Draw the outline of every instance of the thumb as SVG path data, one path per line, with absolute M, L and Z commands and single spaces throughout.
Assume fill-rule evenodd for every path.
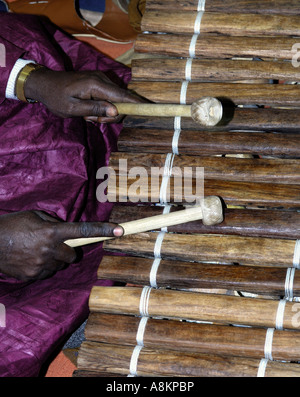
M 90 116 L 99 117 L 114 117 L 118 116 L 118 111 L 116 107 L 111 103 L 106 101 L 94 100 L 88 100 L 80 99 L 76 104 L 73 109 L 73 115 L 81 117 L 92 117 Z
M 116 224 L 105 222 L 72 222 L 68 223 L 60 223 L 56 225 L 57 229 L 57 235 L 60 240 L 64 241 L 68 239 L 72 239 L 92 237 L 120 237 L 123 235 L 124 231 L 122 227 Z

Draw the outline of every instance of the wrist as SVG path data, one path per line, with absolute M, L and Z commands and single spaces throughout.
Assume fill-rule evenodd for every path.
M 44 66 L 37 64 L 33 63 L 29 63 L 20 71 L 17 77 L 16 81 L 15 90 L 16 96 L 20 101 L 27 102 L 33 102 L 38 100 L 34 91 L 35 90 L 29 89 L 33 86 L 29 82 L 31 79 L 32 75 L 36 73 L 40 70 L 44 69 Z

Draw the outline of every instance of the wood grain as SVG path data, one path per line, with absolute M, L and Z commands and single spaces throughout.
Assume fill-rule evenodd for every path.
M 190 235 L 166 233 L 163 242 L 161 249 L 161 255 L 162 259 L 202 262 L 206 261 L 211 262 L 261 266 L 292 267 L 295 247 L 295 240 L 264 238 L 218 235 L 204 235 L 196 234 Z M 139 234 L 105 242 L 104 245 L 105 250 L 113 252 L 121 252 L 136 256 L 141 256 L 153 258 L 157 232 L 147 233 Z
M 171 174 L 174 178 L 181 177 L 185 179 L 197 177 L 196 168 L 203 168 L 205 178 L 211 180 L 215 179 L 220 180 L 264 183 L 300 185 L 300 160 L 276 159 L 242 158 L 222 157 L 208 157 L 188 156 L 182 155 L 174 157 L 173 165 Z M 167 154 L 162 154 L 117 152 L 113 152 L 110 157 L 109 166 L 113 168 L 118 175 L 127 175 L 135 167 L 141 167 L 147 171 L 149 177 L 153 177 L 163 174 Z M 189 173 L 184 171 L 189 169 Z
M 256 14 L 270 14 L 293 15 L 300 15 L 300 6 L 298 0 L 292 0 L 287 2 L 286 0 L 264 0 L 263 2 L 259 2 L 251 0 L 228 0 L 225 2 L 222 0 L 206 0 L 205 5 L 205 10 L 209 12 L 251 13 Z M 147 10 L 164 10 L 168 11 L 172 10 L 176 11 L 179 9 L 182 11 L 197 11 L 198 7 L 198 0 L 147 0 Z
M 178 145 L 178 152 L 182 155 L 194 155 L 200 157 L 204 157 L 209 155 L 244 154 L 290 158 L 300 158 L 300 136 L 296 134 L 274 133 L 238 131 L 209 131 L 187 130 L 181 130 Z M 169 153 L 173 150 L 172 145 L 174 133 L 174 129 L 139 128 L 123 128 L 118 140 L 118 151 L 122 152 L 141 153 Z M 169 122 L 170 128 L 172 128 L 171 124 L 172 122 L 174 127 L 174 119 Z
M 195 53 L 195 58 L 216 58 L 223 59 L 236 57 L 249 58 L 257 57 L 262 59 L 291 60 L 295 54 L 292 52 L 292 48 L 296 42 L 294 38 L 278 37 L 251 37 L 247 38 L 243 37 L 232 37 L 216 35 L 206 35 L 204 34 L 199 36 L 196 44 Z M 174 57 L 190 57 L 189 51 L 192 35 L 167 34 L 163 35 L 151 34 L 140 34 L 135 41 L 135 51 L 138 53 L 145 53 L 153 55 L 168 55 Z
M 276 80 L 291 81 L 300 81 L 300 73 L 299 68 L 294 68 L 291 62 L 286 62 L 274 61 L 266 62 L 242 60 L 222 60 L 216 59 L 212 60 L 204 59 L 194 59 L 192 63 L 191 76 L 191 81 L 198 81 L 221 82 L 245 80 L 270 79 Z M 133 60 L 131 65 L 132 71 L 132 80 L 138 80 L 175 81 L 186 79 L 186 69 L 187 59 L 159 58 L 155 59 L 137 59 Z
M 250 359 L 244 359 L 233 357 L 226 357 L 196 353 L 186 353 L 184 354 L 180 352 L 143 348 L 139 355 L 137 370 L 137 376 L 190 377 L 256 377 L 260 360 Z M 81 345 L 78 360 L 78 367 L 83 370 L 116 373 L 123 375 L 128 375 L 133 348 L 129 346 L 113 345 L 86 341 Z M 266 377 L 299 377 L 300 373 L 299 365 L 295 364 L 275 362 L 270 361 L 267 366 Z
M 201 34 L 210 33 L 217 33 L 230 36 L 242 36 L 246 37 L 253 36 L 300 36 L 300 17 L 297 15 L 291 15 L 287 16 L 283 15 L 240 14 L 236 13 L 233 18 L 231 13 L 227 12 L 220 13 L 204 11 L 201 21 Z M 178 12 L 179 11 L 147 10 L 143 16 L 141 26 L 142 31 L 155 32 L 193 34 L 197 13 L 192 11 Z
M 196 221 L 168 227 L 168 231 L 172 233 L 199 234 L 215 234 L 236 235 L 248 237 L 266 237 L 279 238 L 298 239 L 300 232 L 300 213 L 296 211 L 241 209 L 224 208 L 224 218 L 223 222 L 217 225 L 211 226 L 204 225 L 202 221 Z M 115 223 L 125 222 L 146 217 L 155 215 L 163 212 L 164 207 L 152 205 L 114 205 L 110 217 L 110 222 Z M 182 206 L 172 206 L 171 211 L 179 210 Z
M 167 190 L 166 197 L 168 203 L 182 204 L 185 203 L 195 203 L 197 199 L 203 195 L 208 196 L 216 196 L 220 197 L 226 206 L 243 206 L 250 208 L 264 207 L 270 209 L 274 208 L 285 209 L 300 209 L 300 192 L 299 185 L 288 185 L 242 182 L 204 179 L 204 189 L 202 189 L 202 184 L 198 184 L 192 179 L 190 189 L 183 190 L 183 185 L 176 181 L 176 188 L 174 188 L 174 178 L 171 177 L 169 181 L 170 184 Z M 152 180 L 146 175 L 139 175 L 134 178 L 120 177 L 119 176 L 111 177 L 108 182 L 108 190 L 105 199 L 111 202 L 134 203 L 160 203 L 160 194 L 161 178 L 157 178 L 157 181 Z M 147 178 L 148 185 L 145 183 Z
M 266 330 L 261 328 L 235 327 L 170 320 L 165 320 L 149 318 L 146 326 L 143 340 L 145 347 L 155 349 L 163 349 L 194 353 L 201 353 L 254 358 L 259 359 L 264 356 L 264 348 L 266 336 Z M 91 341 L 125 345 L 135 345 L 137 332 L 140 321 L 140 317 L 108 314 L 92 312 L 89 317 L 85 329 L 85 336 L 87 340 Z M 300 353 L 300 334 L 296 331 L 285 330 L 283 331 L 275 330 L 273 338 L 272 351 L 273 360 L 299 361 Z
M 268 84 L 245 84 L 223 83 L 189 83 L 187 91 L 187 104 L 191 104 L 200 98 L 210 96 L 221 99 L 226 98 L 237 105 L 256 105 L 289 106 L 291 107 L 300 105 L 300 85 Z M 159 103 L 180 103 L 181 82 L 148 82 L 131 82 L 128 87 L 137 93 L 151 101 Z
M 217 265 L 212 263 L 208 264 L 168 260 L 161 260 L 158 269 L 156 277 L 156 284 L 158 288 L 189 289 L 189 288 L 216 289 L 220 289 L 253 293 L 261 295 L 270 295 L 279 297 L 285 295 L 285 282 L 287 273 L 286 269 L 273 267 L 258 267 L 230 265 Z M 99 279 L 115 280 L 119 282 L 140 285 L 151 285 L 150 275 L 153 263 L 153 259 L 134 257 L 104 256 L 97 273 Z M 295 273 L 293 288 L 294 296 L 299 296 L 300 292 L 300 273 L 297 269 Z
M 199 125 L 189 118 L 182 118 L 181 123 L 181 128 L 185 130 L 204 131 L 220 131 L 241 130 L 279 132 L 285 132 L 298 134 L 300 129 L 300 112 L 294 109 L 255 108 L 234 108 L 230 106 L 229 108 L 225 107 L 225 114 L 229 117 L 224 122 L 212 128 L 203 128 Z M 131 116 L 124 119 L 124 127 L 136 128 L 140 127 L 147 128 L 153 128 L 161 130 L 168 129 L 174 129 L 174 118 L 159 118 L 135 117 Z
M 279 301 L 266 299 L 250 298 L 213 294 L 205 294 L 196 292 L 178 291 L 166 289 L 151 289 L 149 300 L 148 309 L 149 317 L 167 318 L 174 319 L 183 319 L 214 322 L 222 324 L 236 324 L 263 327 L 275 327 L 277 312 Z M 140 298 L 143 289 L 138 287 L 93 287 L 89 301 L 89 306 L 91 311 L 116 314 L 139 315 Z M 295 314 L 299 308 L 299 304 L 287 301 L 285 305 L 283 324 L 284 329 L 299 329 L 299 320 L 295 320 Z

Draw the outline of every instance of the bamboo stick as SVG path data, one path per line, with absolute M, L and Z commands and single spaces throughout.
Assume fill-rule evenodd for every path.
M 238 131 L 203 131 L 181 130 L 178 142 L 178 153 L 182 155 L 194 155 L 200 157 L 211 155 L 240 154 L 241 153 L 264 156 L 270 156 L 290 158 L 300 158 L 300 136 L 296 134 L 274 133 Z M 127 128 L 123 128 L 118 140 L 118 152 L 145 153 L 169 153 L 173 151 L 172 145 L 174 134 L 174 129 Z M 169 124 L 174 123 L 174 119 L 171 119 Z
M 128 115 L 146 116 L 169 117 L 191 117 L 195 122 L 204 126 L 213 126 L 219 123 L 223 116 L 223 108 L 222 104 L 218 99 L 209 97 L 197 99 L 192 105 L 168 104 L 142 103 L 114 103 L 117 109 L 119 114 Z
M 279 301 L 266 299 L 250 298 L 213 294 L 205 294 L 196 292 L 178 291 L 166 289 L 151 289 L 147 306 L 147 311 L 150 317 L 216 322 L 222 324 L 232 324 L 274 328 L 275 327 Z M 139 315 L 139 310 L 143 288 L 133 287 L 97 287 L 92 288 L 89 303 L 89 307 L 91 311 L 116 314 Z M 299 330 L 300 323 L 297 315 L 297 311 L 300 307 L 299 303 L 285 301 L 285 307 L 283 321 L 283 328 Z
M 286 132 L 298 134 L 300 129 L 300 112 L 294 109 L 255 108 L 236 108 L 232 110 L 231 117 L 219 126 L 215 126 L 212 128 L 205 128 L 204 131 L 218 131 L 241 130 L 279 132 Z M 168 129 L 174 129 L 174 118 L 166 118 L 126 117 L 124 120 L 124 126 L 134 128 L 142 127 L 145 128 Z M 201 127 L 190 119 L 188 118 L 182 118 L 181 123 L 181 129 L 188 130 L 202 131 Z M 225 109 L 225 113 L 229 113 L 229 109 Z
M 233 18 L 231 13 L 224 12 L 224 13 L 209 12 L 205 11 L 202 16 L 200 26 L 201 34 L 210 33 L 218 33 L 223 35 L 248 37 L 251 36 L 300 36 L 300 17 L 297 15 L 271 15 L 249 14 L 240 14 L 236 13 Z M 143 15 L 141 26 L 142 31 L 152 32 L 175 33 L 193 34 L 195 30 L 195 23 L 198 13 L 191 11 L 180 12 L 176 11 L 148 10 Z
M 207 0 L 205 3 L 205 10 L 209 12 L 242 13 L 267 14 L 296 15 L 300 15 L 300 6 L 298 0 L 292 0 L 288 1 L 284 0 L 265 0 L 261 2 L 250 0 L 228 0 L 225 2 L 222 0 Z M 176 11 L 180 9 L 182 11 L 198 11 L 199 0 L 147 0 L 146 6 L 148 10 L 169 10 Z
M 252 208 L 263 207 L 271 209 L 278 208 L 293 209 L 291 208 L 299 209 L 299 200 L 300 196 L 299 185 L 293 185 L 271 184 L 246 182 L 226 181 L 205 179 L 203 187 L 201 183 L 197 185 L 196 181 L 192 179 L 189 188 L 183 189 L 182 181 L 171 177 L 169 183 L 164 199 L 166 202 L 178 204 L 189 203 L 194 203 L 204 194 L 208 196 L 213 195 L 221 197 L 226 206 L 244 206 L 248 208 Z M 127 202 L 131 203 L 146 202 L 159 203 L 161 199 L 161 178 L 156 181 L 144 175 L 135 177 L 111 176 L 108 182 L 108 188 L 106 198 L 108 201 L 116 203 L 121 202 Z M 148 181 L 148 186 L 146 183 L 146 178 Z
M 295 55 L 292 51 L 293 46 L 297 43 L 297 39 L 284 37 L 251 37 L 247 38 L 243 37 L 232 37 L 216 35 L 200 35 L 196 43 L 195 52 L 195 58 L 237 58 L 235 57 L 250 58 L 257 57 L 263 59 L 278 59 L 292 60 Z M 140 34 L 135 41 L 135 51 L 138 53 L 148 53 L 161 55 L 165 55 L 181 57 L 190 57 L 190 44 L 193 37 L 189 35 L 167 34 L 160 35 L 154 34 Z
M 161 249 L 161 255 L 162 259 L 180 260 L 185 261 L 237 264 L 259 266 L 292 267 L 295 249 L 295 240 L 264 238 L 218 235 L 204 235 L 194 234 L 190 235 L 165 233 Z M 104 245 L 105 250 L 113 252 L 122 252 L 130 255 L 139 256 L 143 256 L 153 258 L 154 254 L 154 249 L 157 237 L 157 233 L 145 233 L 132 236 L 128 236 L 121 239 L 106 241 Z
M 243 377 L 257 377 L 260 360 L 248 359 L 244 359 L 233 357 L 223 357 L 215 355 L 211 355 L 192 353 L 182 353 L 180 352 L 142 348 L 138 356 L 137 369 L 137 377 L 142 376 L 201 377 L 230 377 L 234 376 Z M 133 348 L 129 346 L 113 345 L 87 341 L 82 344 L 80 348 L 78 360 L 78 367 L 82 370 L 108 372 L 118 373 L 122 375 L 129 375 L 129 371 Z M 283 363 L 269 361 L 265 373 L 265 377 L 300 377 L 300 368 L 298 364 Z
M 171 175 L 175 177 L 183 177 L 185 180 L 189 178 L 196 178 L 196 168 L 204 168 L 204 177 L 211 180 L 215 179 L 219 180 L 266 183 L 279 184 L 287 184 L 300 185 L 300 164 L 299 160 L 278 159 L 236 158 L 209 157 L 187 156 L 182 155 L 174 157 Z M 127 176 L 128 172 L 135 167 L 141 167 L 147 171 L 149 177 L 153 177 L 163 174 L 167 154 L 161 154 L 113 152 L 110 157 L 109 166 L 113 168 L 118 175 L 123 175 Z M 184 172 L 185 168 L 190 170 L 189 174 Z
M 188 223 L 183 223 L 179 225 L 168 227 L 168 231 L 172 233 L 199 234 L 209 234 L 236 235 L 248 237 L 267 237 L 285 239 L 298 239 L 300 231 L 300 213 L 296 211 L 264 210 L 254 210 L 224 208 L 224 219 L 222 223 L 212 226 L 206 226 L 200 221 L 196 221 Z M 163 213 L 164 206 L 148 205 L 114 205 L 110 217 L 110 222 L 118 224 L 121 220 L 125 222 Z M 179 210 L 182 207 L 172 206 L 170 212 Z
M 300 89 L 299 85 L 269 84 L 251 84 L 211 83 L 189 83 L 187 90 L 187 103 L 192 103 L 198 99 L 199 95 L 203 97 L 212 96 L 216 98 L 228 98 L 237 105 L 248 105 L 253 104 L 257 105 L 288 106 L 292 107 L 300 105 Z M 156 103 L 163 103 L 168 102 L 179 103 L 182 84 L 179 82 L 150 82 L 131 82 L 128 87 L 138 94 Z
M 253 293 L 263 295 L 275 295 L 279 297 L 285 295 L 285 284 L 287 273 L 286 269 L 269 267 L 259 267 L 228 265 L 205 264 L 168 260 L 161 260 L 156 274 L 155 281 L 158 288 L 167 288 L 184 289 L 191 288 L 214 289 L 220 289 Z M 99 266 L 97 275 L 99 279 L 106 279 L 124 283 L 128 283 L 147 286 L 151 284 L 151 272 L 154 259 L 134 257 L 104 256 Z M 295 271 L 293 289 L 294 296 L 300 296 L 300 275 L 299 271 Z
M 216 59 L 212 60 L 204 59 L 195 59 L 192 61 L 191 74 L 191 81 L 214 82 L 221 82 L 246 80 L 268 79 L 288 81 L 292 82 L 296 81 L 300 81 L 300 73 L 299 68 L 294 68 L 291 62 L 266 62 L 242 60 L 224 60 Z M 174 59 L 158 58 L 156 59 L 134 59 L 131 64 L 132 72 L 132 79 L 135 81 L 140 80 L 171 81 L 186 80 L 186 71 L 187 59 Z
M 162 228 L 188 221 L 200 219 L 207 224 L 212 224 L 224 221 L 223 220 L 223 215 L 222 204 L 219 198 L 215 196 L 216 197 L 206 197 L 200 201 L 199 205 L 187 208 L 179 212 L 158 215 L 125 223 L 120 223 L 120 225 L 124 230 L 123 236 L 139 233 Z M 104 241 L 111 239 L 113 237 L 92 237 L 90 238 L 83 238 L 67 240 L 63 243 L 71 247 L 76 247 Z
M 233 327 L 218 325 L 178 321 L 174 320 L 161 320 L 149 318 L 146 325 L 143 340 L 144 346 L 148 348 L 173 350 L 194 353 L 203 353 L 229 356 L 246 357 L 259 359 L 264 356 L 264 348 L 266 336 L 266 330 L 261 328 Z M 138 327 L 141 320 L 139 317 L 98 313 L 92 312 L 89 316 L 85 329 L 85 336 L 87 340 L 112 344 L 131 345 L 135 345 Z M 300 353 L 300 334 L 296 331 L 283 330 L 283 331 L 275 330 L 273 336 L 272 353 L 273 360 L 299 361 Z

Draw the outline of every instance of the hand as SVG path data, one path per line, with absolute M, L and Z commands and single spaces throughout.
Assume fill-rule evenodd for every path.
M 42 103 L 53 113 L 64 118 L 81 116 L 87 120 L 104 123 L 113 122 L 119 122 L 121 118 L 116 108 L 111 102 L 146 102 L 129 91 L 121 88 L 109 80 L 105 74 L 99 71 L 85 72 L 75 72 L 53 71 L 46 68 L 41 68 L 31 73 L 28 78 L 25 84 L 25 96 L 30 99 L 38 101 Z
M 76 254 L 75 250 L 63 243 L 68 239 L 87 237 L 92 237 L 105 236 L 109 237 L 113 236 L 117 237 L 123 235 L 123 229 L 119 226 L 109 223 L 73 223 L 61 222 L 47 215 L 40 211 L 25 211 L 0 216 L 0 272 L 18 279 L 25 281 L 41 279 L 47 278 L 76 260 Z

